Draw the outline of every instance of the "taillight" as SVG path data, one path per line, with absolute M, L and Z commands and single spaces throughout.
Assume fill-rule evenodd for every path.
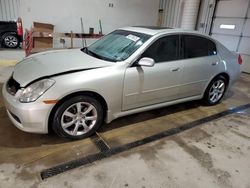
M 17 21 L 17 33 L 19 36 L 23 36 L 23 31 L 22 22 L 21 18 L 18 18 Z
M 239 53 L 238 60 L 238 64 L 241 65 L 242 65 L 243 61 L 241 55 Z

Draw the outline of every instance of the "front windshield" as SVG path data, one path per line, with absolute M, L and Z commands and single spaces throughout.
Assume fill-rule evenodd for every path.
M 145 34 L 134 32 L 122 30 L 117 30 L 113 32 L 104 37 L 88 47 L 85 51 L 87 53 L 98 58 L 113 62 L 122 61 L 126 59 L 131 56 L 134 52 L 148 40 L 151 36 Z

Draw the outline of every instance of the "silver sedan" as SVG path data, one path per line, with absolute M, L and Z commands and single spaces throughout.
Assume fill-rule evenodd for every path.
M 188 101 L 201 99 L 208 105 L 214 105 L 219 103 L 227 89 L 236 81 L 240 74 L 241 57 L 225 48 L 222 44 L 207 36 L 194 32 L 177 29 L 150 27 L 127 27 L 112 32 L 88 47 L 81 49 L 50 51 L 29 56 L 15 66 L 14 71 L 10 78 L 5 84 L 2 90 L 8 115 L 12 122 L 21 130 L 36 133 L 47 133 L 50 128 L 60 136 L 72 139 L 81 139 L 89 136 L 95 132 L 104 122 L 108 123 L 117 118 L 127 115 Z

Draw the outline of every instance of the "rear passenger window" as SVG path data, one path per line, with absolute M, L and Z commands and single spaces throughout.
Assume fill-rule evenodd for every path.
M 156 63 L 159 62 L 163 62 L 175 60 L 179 59 L 179 35 L 170 35 L 172 36 L 167 36 L 159 39 L 155 42 L 143 53 L 142 57 L 148 57 L 154 59 Z
M 201 37 L 193 35 L 186 35 L 183 37 L 184 47 L 184 58 L 191 58 L 207 56 L 216 55 L 217 53 L 216 49 L 216 45 L 211 40 Z

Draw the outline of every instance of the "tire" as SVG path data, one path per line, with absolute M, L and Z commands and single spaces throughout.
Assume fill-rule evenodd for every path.
M 210 83 L 207 88 L 204 95 L 203 100 L 205 104 L 210 106 L 215 105 L 219 103 L 223 97 L 226 91 L 228 82 L 225 77 L 220 75 L 220 76 L 215 77 Z
M 2 40 L 1 40 L 4 47 L 9 48 L 16 48 L 20 46 L 20 42 L 16 34 L 12 33 L 6 33 L 2 36 Z
M 103 109 L 99 101 L 92 97 L 85 95 L 83 96 L 79 96 L 73 97 L 63 102 L 56 110 L 52 119 L 52 128 L 57 135 L 61 137 L 75 140 L 80 139 L 86 138 L 94 134 L 97 129 L 102 125 L 104 117 Z

